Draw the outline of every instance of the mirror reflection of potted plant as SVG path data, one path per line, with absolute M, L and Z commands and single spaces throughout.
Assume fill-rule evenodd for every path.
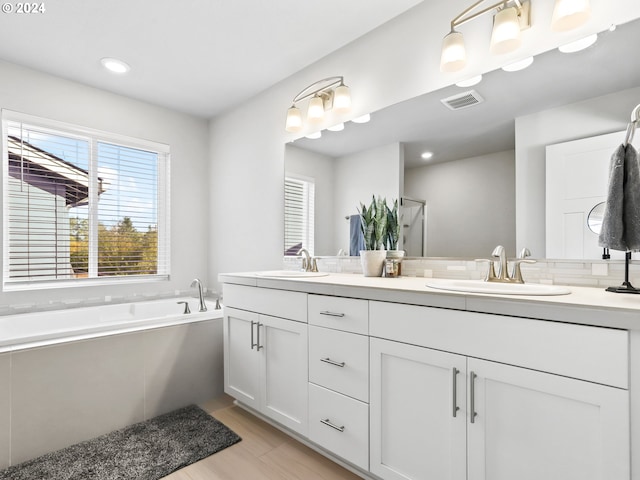
M 386 253 L 384 247 L 386 243 L 387 227 L 387 219 L 388 221 L 386 201 L 378 196 L 378 200 L 373 196 L 372 201 L 369 207 L 360 203 L 361 230 L 364 237 L 364 246 L 365 250 L 360 251 L 362 267 L 364 276 L 378 277 L 382 274 Z
M 387 217 L 386 236 L 387 253 L 386 258 L 394 261 L 394 264 L 397 264 L 397 276 L 401 275 L 401 262 L 406 253 L 402 250 L 398 250 L 398 244 L 400 233 L 400 221 L 398 213 L 398 200 L 396 199 L 393 203 L 393 208 L 389 208 L 385 203 Z

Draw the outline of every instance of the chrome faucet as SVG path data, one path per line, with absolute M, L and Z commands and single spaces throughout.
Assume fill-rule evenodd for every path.
M 307 272 L 318 272 L 317 266 L 317 262 L 315 258 L 312 258 L 307 249 L 301 248 L 298 253 L 298 255 L 303 257 L 302 262 L 301 270 Z
M 204 298 L 203 288 L 200 279 L 196 278 L 192 282 L 190 286 L 191 287 L 197 286 L 198 290 L 199 300 L 199 312 L 203 312 L 207 311 L 207 309 Z
M 489 281 L 507 282 L 510 281 L 507 271 L 507 266 L 506 251 L 502 245 L 498 245 L 492 253 L 492 257 L 497 258 L 499 262 L 496 277 L 492 280 L 490 279 Z

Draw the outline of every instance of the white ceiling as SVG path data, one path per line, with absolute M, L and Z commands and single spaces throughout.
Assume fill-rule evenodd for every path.
M 46 12 L 28 14 L 1 14 L 0 35 L 0 58 L 61 77 L 180 111 L 208 118 L 244 101 L 370 31 L 422 1 L 418 0 L 325 0 L 318 2 L 299 0 L 136 0 L 43 0 Z M 105 72 L 100 63 L 101 57 L 116 57 L 128 63 L 133 69 L 125 77 Z

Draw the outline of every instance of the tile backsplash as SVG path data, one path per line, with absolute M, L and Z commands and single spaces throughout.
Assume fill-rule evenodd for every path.
M 600 287 L 620 286 L 624 280 L 624 261 L 589 260 L 585 261 L 541 259 L 532 264 L 522 264 L 521 268 L 524 281 L 530 283 L 553 284 L 559 285 Z M 484 279 L 488 265 L 470 259 L 411 257 L 402 261 L 402 276 L 460 279 Z M 318 270 L 335 273 L 346 273 L 361 274 L 362 270 L 359 257 L 317 257 Z M 640 261 L 631 261 L 629 269 L 629 280 L 635 286 L 640 287 Z M 297 257 L 284 257 L 284 268 L 292 270 L 300 269 L 301 259 Z

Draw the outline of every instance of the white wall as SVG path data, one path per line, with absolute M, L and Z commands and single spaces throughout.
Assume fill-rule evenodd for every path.
M 533 257 L 542 258 L 546 257 L 545 246 L 545 149 L 548 145 L 624 130 L 630 119 L 631 110 L 640 103 L 640 87 L 595 98 L 522 117 L 516 118 L 516 240 L 517 250 L 528 246 Z M 620 138 L 621 144 L 625 138 Z
M 357 214 L 362 202 L 368 207 L 371 203 L 373 195 L 387 199 L 388 204 L 401 196 L 401 173 L 403 169 L 402 157 L 402 145 L 395 143 L 363 151 L 352 155 L 337 158 L 335 162 L 334 179 L 334 212 L 333 219 L 335 227 L 334 248 L 349 252 L 350 226 L 349 222 L 345 217 Z
M 189 284 L 194 277 L 207 278 L 208 232 L 209 213 L 207 199 L 209 187 L 207 176 L 208 164 L 208 127 L 206 121 L 45 74 L 0 61 L 0 107 L 41 117 L 171 145 L 171 277 L 169 281 L 112 286 L 65 288 L 45 290 L 0 293 L 0 305 L 43 305 L 66 300 L 103 301 L 106 294 L 114 298 L 148 294 L 173 293 L 177 290 L 189 290 Z M 116 82 L 122 79 L 113 77 Z
M 515 162 L 513 150 L 410 169 L 405 172 L 405 194 L 410 198 L 426 200 L 425 214 L 427 235 L 425 256 L 448 257 L 488 258 L 495 247 L 500 244 L 505 247 L 509 256 L 515 256 Z
M 335 255 L 337 251 L 333 245 L 334 237 L 333 231 L 334 227 L 333 211 L 334 207 L 334 159 L 330 157 L 296 147 L 292 145 L 287 145 L 285 153 L 285 173 L 300 175 L 314 179 L 315 190 L 314 241 L 314 255 Z
M 624 23 L 640 16 L 640 3 L 636 0 L 612 0 L 593 2 L 591 19 L 584 27 L 564 34 L 551 33 L 549 23 L 554 2 L 535 2 L 532 11 L 533 27 L 523 33 L 523 47 L 514 53 L 504 56 L 491 56 L 488 51 L 491 20 L 490 14 L 463 26 L 470 62 L 466 69 L 455 74 L 441 74 L 438 69 L 442 37 L 449 32 L 450 20 L 470 5 L 468 0 L 425 1 L 402 15 L 283 81 L 240 106 L 211 121 L 210 195 L 211 213 L 210 283 L 216 281 L 218 273 L 225 272 L 280 268 L 282 264 L 283 226 L 283 190 L 282 185 L 284 144 L 293 138 L 284 133 L 285 114 L 293 96 L 303 88 L 319 79 L 334 75 L 343 75 L 352 92 L 353 104 L 352 118 L 440 88 L 476 74 L 491 71 L 511 61 L 552 49 L 563 43 L 606 28 L 612 23 Z M 224 208 L 232 202 L 234 208 Z

